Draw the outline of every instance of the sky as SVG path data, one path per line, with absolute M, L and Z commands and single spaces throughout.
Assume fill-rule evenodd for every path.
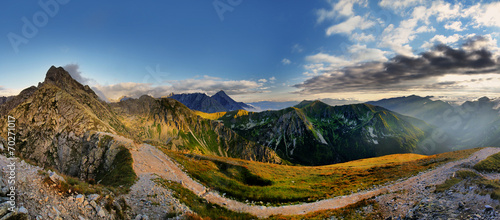
M 362 0 L 273 1 L 255 0 L 213 0 L 134 1 L 19 0 L 0 2 L 0 96 L 16 95 L 23 89 L 43 81 L 47 70 L 53 65 L 62 66 L 77 80 L 92 87 L 104 100 L 113 101 L 123 96 L 136 97 L 146 94 L 159 97 L 174 93 L 187 93 L 200 92 L 212 95 L 222 89 L 237 101 L 251 102 L 260 101 L 295 101 L 328 98 L 334 100 L 359 102 L 408 95 L 432 96 L 451 101 L 476 99 L 483 96 L 499 97 L 500 85 L 500 2 L 490 1 Z

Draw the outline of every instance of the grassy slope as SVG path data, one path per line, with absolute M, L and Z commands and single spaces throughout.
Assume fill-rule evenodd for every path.
M 492 155 L 481 161 L 474 166 L 474 170 L 475 169 L 479 171 L 496 172 L 500 172 L 500 153 L 499 153 Z
M 203 184 L 238 200 L 243 201 L 247 200 L 273 204 L 273 205 L 287 203 L 306 202 L 350 194 L 358 190 L 368 189 L 375 185 L 379 185 L 416 174 L 425 170 L 450 161 L 467 157 L 479 149 L 451 152 L 427 157 L 413 154 L 396 155 L 367 159 L 332 165 L 311 167 L 278 165 L 227 158 L 186 154 L 176 152 L 164 151 L 170 156 L 185 167 L 188 173 Z

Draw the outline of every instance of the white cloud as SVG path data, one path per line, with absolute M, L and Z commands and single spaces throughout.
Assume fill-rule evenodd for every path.
M 379 6 L 386 8 L 392 9 L 396 11 L 403 9 L 405 9 L 411 6 L 414 6 L 420 3 L 422 3 L 422 0 L 382 0 L 379 2 Z
M 461 38 L 462 40 L 463 36 L 458 34 L 453 34 L 455 35 L 447 36 L 441 35 L 437 35 L 432 38 L 428 41 L 423 44 L 422 47 L 423 48 L 430 48 L 436 44 L 436 43 L 447 44 L 447 45 L 452 44 L 458 42 Z
M 415 30 L 415 33 L 423 33 L 430 32 L 434 32 L 437 30 L 434 27 L 430 26 L 421 26 Z
M 306 57 L 306 61 L 308 61 L 312 63 L 327 63 L 331 66 L 339 67 L 349 65 L 351 62 L 344 59 L 344 58 L 336 56 L 323 53 L 319 53 L 314 55 L 308 56 Z
M 348 48 L 346 56 L 338 56 L 322 53 L 320 53 L 306 57 L 306 61 L 311 62 L 303 67 L 307 70 L 302 75 L 311 76 L 316 76 L 321 74 L 325 72 L 329 72 L 337 70 L 347 66 L 351 66 L 359 63 L 376 61 L 380 62 L 384 62 L 388 60 L 385 55 L 389 52 L 374 48 L 367 48 L 366 45 L 353 45 Z
M 458 31 L 462 31 L 466 29 L 462 27 L 462 22 L 460 21 L 453 21 L 455 22 L 451 22 L 444 25 L 445 29 L 453 30 Z
M 345 21 L 335 25 L 329 27 L 326 31 L 326 35 L 329 36 L 333 34 L 339 34 L 337 33 L 347 34 L 351 34 L 353 30 L 357 29 L 364 30 L 371 27 L 376 23 L 365 18 L 360 16 L 354 16 L 349 18 Z
M 13 96 L 17 95 L 22 91 L 18 89 L 14 89 L 6 88 L 4 86 L 0 86 L 0 96 Z
M 271 82 L 276 80 L 276 77 L 273 76 L 269 78 L 269 82 L 270 80 Z
M 460 3 L 453 5 L 451 3 L 440 1 L 435 1 L 428 10 L 429 11 L 437 16 L 436 20 L 439 22 L 455 18 L 460 17 L 463 10 L 461 9 L 461 5 Z
M 170 85 L 158 86 L 154 86 L 149 83 L 135 83 L 133 82 L 121 83 L 110 85 L 97 85 L 92 88 L 97 92 L 105 95 L 104 100 L 118 100 L 120 97 L 125 96 L 136 98 L 146 94 L 154 97 L 160 97 L 165 96 L 172 92 L 177 93 L 191 93 L 198 92 L 210 94 L 214 94 L 223 89 L 227 94 L 232 95 L 243 94 L 258 93 L 265 89 L 261 81 L 262 79 L 258 81 L 242 80 L 217 80 L 213 77 L 205 76 L 207 77 L 174 81 L 169 81 Z
M 392 49 L 395 53 L 400 54 L 405 56 L 414 57 L 413 48 L 408 44 L 415 39 L 417 34 L 425 32 L 432 32 L 436 30 L 430 25 L 429 21 L 429 17 L 434 13 L 433 10 L 430 10 L 423 6 L 419 6 L 414 8 L 409 19 L 400 21 L 398 28 L 392 24 L 388 25 L 383 31 L 381 36 L 381 40 L 378 46 L 383 47 L 388 47 Z M 425 24 L 419 27 L 418 27 L 420 22 L 421 23 Z
M 300 44 L 294 44 L 292 47 L 292 53 L 299 53 L 303 52 L 304 49 L 303 48 Z
M 80 83 L 86 85 L 86 84 L 95 83 L 95 80 L 87 78 L 83 76 L 82 77 L 82 73 L 78 64 L 68 64 L 63 67 L 71 76 L 74 79 Z
M 267 81 L 267 79 L 259 79 L 258 82 L 266 83 Z
M 288 65 L 292 63 L 291 62 L 289 59 L 285 58 L 280 62 L 284 65 Z
M 479 27 L 483 26 L 490 27 L 494 26 L 495 27 L 500 27 L 500 2 L 494 2 L 487 4 L 483 4 L 479 3 L 469 8 L 464 10 L 463 15 L 465 17 L 471 17 L 474 23 L 476 28 Z
M 371 48 L 367 48 L 366 45 L 354 45 L 349 48 L 349 52 L 351 55 L 351 60 L 356 63 L 363 62 L 379 61 L 383 62 L 388 60 L 385 55 L 387 54 L 387 51 L 379 50 L 381 49 Z
M 340 17 L 349 17 L 354 15 L 353 8 L 355 4 L 360 5 L 366 7 L 367 5 L 367 1 L 365 0 L 340 0 L 338 1 L 328 0 L 329 4 L 330 4 L 331 8 L 330 10 L 322 9 L 318 10 L 317 13 L 318 19 L 317 17 L 317 22 L 320 23 L 328 19 L 332 19 Z
M 370 42 L 375 40 L 375 38 L 372 34 L 358 33 L 353 33 L 350 37 L 351 41 L 360 42 Z

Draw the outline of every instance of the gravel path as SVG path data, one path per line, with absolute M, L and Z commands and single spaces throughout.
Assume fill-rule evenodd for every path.
M 429 171 L 421 173 L 413 177 L 403 180 L 398 181 L 390 185 L 369 191 L 364 191 L 345 196 L 328 199 L 310 203 L 272 207 L 250 205 L 223 197 L 212 191 L 208 192 L 205 187 L 191 178 L 184 172 L 167 156 L 161 151 L 150 145 L 143 144 L 138 146 L 132 153 L 135 162 L 134 168 L 138 174 L 143 173 L 154 173 L 166 179 L 182 183 L 188 189 L 211 202 L 225 207 L 233 211 L 246 212 L 259 217 L 267 217 L 271 215 L 296 215 L 328 209 L 334 209 L 344 207 L 350 204 L 379 195 L 403 191 L 407 191 L 409 196 L 406 198 L 409 204 L 412 198 L 416 198 L 421 191 L 427 191 L 424 187 L 442 183 L 457 170 L 461 167 L 468 167 L 493 154 L 500 152 L 500 148 L 486 148 L 479 151 L 468 158 L 453 162 L 448 163 Z M 408 209 L 399 209 L 399 212 L 406 212 Z

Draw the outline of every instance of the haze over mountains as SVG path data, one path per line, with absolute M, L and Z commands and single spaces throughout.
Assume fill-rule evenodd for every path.
M 448 141 L 452 139 L 456 140 L 452 150 L 474 147 L 495 146 L 500 146 L 500 114 L 497 101 L 484 97 L 474 101 L 467 101 L 458 106 L 454 106 L 439 100 L 432 100 L 431 97 L 422 97 L 414 96 L 394 98 L 371 102 L 367 102 L 370 104 L 381 106 L 390 110 L 394 111 L 423 120 L 445 132 L 440 139 Z

